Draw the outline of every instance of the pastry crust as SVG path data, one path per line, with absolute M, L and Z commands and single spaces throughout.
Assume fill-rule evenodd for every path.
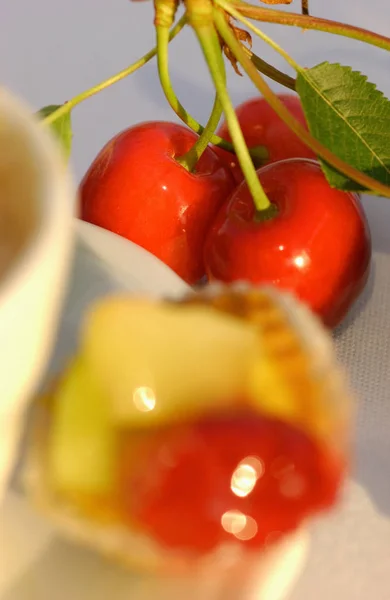
M 257 329 L 262 347 L 261 360 L 267 360 L 267 388 L 258 391 L 260 410 L 292 421 L 307 430 L 310 435 L 317 435 L 335 445 L 336 452 L 345 452 L 347 424 L 350 410 L 349 394 L 335 360 L 332 342 L 317 319 L 291 297 L 269 288 L 254 289 L 243 286 L 210 286 L 203 292 L 189 295 L 181 300 L 171 302 L 183 306 L 194 303 L 206 304 L 226 313 L 251 321 Z M 94 511 L 79 510 L 82 503 L 76 498 L 71 502 L 54 493 L 49 484 L 46 466 L 46 452 L 51 422 L 51 388 L 46 395 L 37 402 L 32 421 L 28 457 L 24 471 L 24 484 L 28 495 L 36 506 L 47 515 L 62 532 L 75 541 L 98 551 L 110 559 L 132 569 L 154 572 L 175 573 L 221 567 L 244 552 L 239 544 L 232 542 L 201 559 L 170 551 L 160 546 L 141 532 L 130 530 L 121 525 L 110 510 Z M 296 410 L 279 414 L 271 400 L 279 395 L 283 388 Z

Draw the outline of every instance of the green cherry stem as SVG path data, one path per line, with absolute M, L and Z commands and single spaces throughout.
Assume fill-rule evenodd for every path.
M 127 77 L 151 60 L 157 53 L 157 47 L 155 47 L 134 63 L 119 72 L 113 76 L 91 88 L 77 95 L 72 99 L 61 106 L 55 111 L 41 121 L 47 125 L 51 124 L 59 118 L 69 112 L 76 106 L 85 100 Z M 173 40 L 180 32 L 186 24 L 186 18 L 184 14 L 183 16 L 172 29 L 169 34 L 169 41 Z
M 168 46 L 167 28 L 161 25 L 156 25 L 157 47 L 157 56 L 159 77 L 162 88 L 168 102 L 173 110 L 182 121 L 195 132 L 199 134 L 203 134 L 204 127 L 195 120 L 186 110 L 177 97 L 172 86 L 169 73 Z M 218 136 L 212 135 L 210 142 L 230 152 L 234 152 L 234 147 L 228 142 Z
M 284 49 L 249 20 L 242 16 L 239 11 L 232 6 L 228 0 L 215 0 L 217 4 L 229 14 L 240 22 L 274 49 L 277 53 L 281 55 L 288 64 L 298 73 L 304 73 L 304 70 Z
M 250 59 L 258 71 L 259 71 L 274 81 L 278 83 L 291 90 L 295 91 L 295 79 L 284 73 L 278 69 L 269 64 L 243 45 L 242 44 L 242 49 L 247 55 Z
M 312 136 L 293 116 L 268 85 L 264 79 L 258 72 L 250 60 L 243 51 L 240 44 L 236 39 L 225 19 L 220 9 L 214 8 L 214 20 L 219 33 L 229 47 L 236 58 L 244 70 L 260 92 L 282 120 L 288 125 L 291 130 L 299 136 L 302 141 L 324 160 L 346 176 L 372 191 L 384 196 L 390 197 L 390 187 L 386 186 L 349 165 L 335 155 Z M 218 0 L 219 5 L 225 7 L 226 3 L 222 0 Z
M 240 14 L 259 21 L 321 31 L 350 38 L 390 51 L 390 38 L 358 27 L 334 21 L 316 17 L 293 13 L 289 13 L 284 11 L 254 6 L 241 0 L 231 0 L 231 5 L 240 12 Z
M 200 43 L 207 63 L 218 95 L 220 99 L 233 142 L 237 157 L 253 199 L 256 209 L 259 213 L 263 213 L 265 217 L 273 208 L 263 189 L 259 180 L 243 135 L 233 106 L 226 88 L 225 77 L 225 69 L 219 40 L 212 19 L 212 6 L 210 2 L 211 14 L 211 20 L 206 19 L 195 19 L 191 20 L 189 15 L 189 22 L 193 27 Z M 202 6 L 206 7 L 208 3 L 204 2 Z M 187 11 L 189 7 L 189 2 L 187 2 Z
M 179 101 L 172 86 L 169 73 L 168 46 L 167 32 L 166 27 L 160 25 L 156 25 L 157 47 L 157 53 L 158 69 L 161 86 L 168 102 L 173 110 L 182 121 L 191 129 L 200 135 L 202 134 L 205 128 L 190 115 Z M 214 134 L 213 134 L 209 140 L 212 144 L 232 153 L 235 152 L 233 144 Z M 256 160 L 268 158 L 268 154 L 265 148 L 257 147 L 253 153 Z
M 169 104 L 173 110 L 182 121 L 197 133 L 201 134 L 204 129 L 186 110 L 180 102 L 177 97 L 171 83 L 169 71 L 168 42 L 167 27 L 156 23 L 157 54 L 158 72 L 162 89 Z
M 208 121 L 202 133 L 191 149 L 183 155 L 179 157 L 175 157 L 175 160 L 189 171 L 193 173 L 200 158 L 210 142 L 221 118 L 223 112 L 221 103 L 217 93 L 216 95 L 214 104 Z

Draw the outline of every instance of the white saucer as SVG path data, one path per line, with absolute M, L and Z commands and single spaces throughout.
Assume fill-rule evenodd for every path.
M 375 270 L 372 277 L 376 286 L 370 285 L 347 323 L 337 335 L 337 345 L 340 358 L 348 367 L 354 385 L 360 396 L 358 423 L 357 456 L 358 460 L 355 479 L 349 486 L 343 506 L 333 514 L 315 525 L 312 546 L 307 566 L 292 595 L 290 600 L 356 600 L 363 599 L 388 600 L 390 596 L 390 380 L 389 372 L 390 322 L 390 255 L 376 254 L 374 260 Z M 0 511 L 0 600 L 126 600 L 170 600 L 184 597 L 188 600 L 206 600 L 204 593 L 180 580 L 162 580 L 131 575 L 105 562 L 93 554 L 59 539 L 49 524 L 31 510 L 17 492 L 10 490 Z M 90 301 L 97 297 L 121 289 L 158 295 L 180 296 L 189 288 L 156 259 L 123 239 L 84 223 L 77 222 L 78 243 L 71 285 L 59 333 L 59 340 L 49 370 L 56 371 L 74 347 L 80 317 Z M 280 589 L 269 590 L 266 596 L 261 592 L 262 587 L 254 580 L 240 600 L 280 599 Z M 305 557 L 306 544 L 304 539 L 292 547 L 294 559 L 288 583 L 293 583 Z M 211 594 L 207 600 L 229 599 L 225 591 L 223 596 Z

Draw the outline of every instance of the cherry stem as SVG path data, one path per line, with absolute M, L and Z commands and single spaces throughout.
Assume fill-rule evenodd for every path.
M 229 0 L 216 0 L 216 3 L 233 17 L 259 37 L 274 49 L 277 53 L 281 55 L 290 66 L 298 73 L 304 73 L 304 71 L 296 61 L 278 44 L 250 21 L 241 15 L 240 12 L 231 6 Z M 295 87 L 295 81 L 294 83 L 294 89 Z
M 55 111 L 43 119 L 42 122 L 48 125 L 51 124 L 59 118 L 68 113 L 76 106 L 85 100 L 100 92 L 114 84 L 124 79 L 150 61 L 157 53 L 157 47 L 155 47 L 134 63 L 119 72 L 113 76 L 91 88 L 75 96 L 74 98 L 62 105 Z M 172 29 L 169 34 L 169 41 L 173 40 L 176 37 L 186 24 L 186 17 L 184 14 Z
M 289 26 L 293 26 L 301 28 L 321 31 L 350 38 L 390 51 L 390 38 L 358 27 L 326 19 L 310 16 L 300 14 L 290 13 L 284 11 L 266 8 L 256 7 L 241 0 L 231 0 L 231 5 L 240 12 L 240 14 L 259 21 Z
M 214 9 L 214 19 L 219 33 L 247 74 L 272 108 L 293 132 L 297 134 L 302 141 L 324 160 L 346 176 L 372 191 L 390 198 L 390 187 L 389 187 L 362 173 L 358 170 L 352 167 L 336 156 L 328 149 L 319 142 L 296 120 L 258 72 L 250 60 L 243 51 L 240 44 L 231 31 L 220 9 Z M 231 10 L 227 3 L 222 0 L 218 0 L 218 4 L 234 16 L 236 16 L 237 11 Z M 261 32 L 261 37 L 267 41 L 270 38 Z M 276 50 L 279 46 L 272 41 L 272 45 Z M 290 64 L 296 65 L 296 63 L 289 57 Z M 304 75 L 304 70 L 298 67 L 299 71 Z M 249 22 L 245 21 L 249 27 Z
M 289 76 L 273 66 L 269 64 L 243 45 L 242 44 L 242 49 L 247 55 L 250 59 L 258 71 L 259 71 L 274 81 L 278 83 L 291 90 L 295 91 L 296 82 L 294 78 Z
M 191 129 L 200 135 L 204 132 L 205 128 L 190 115 L 178 99 L 172 86 L 169 73 L 168 46 L 168 35 L 166 27 L 156 25 L 157 47 L 157 53 L 158 69 L 161 86 L 168 102 L 173 110 L 182 121 Z M 231 153 L 236 153 L 233 144 L 214 134 L 213 134 L 208 142 Z M 253 157 L 256 161 L 260 158 L 266 159 L 268 155 L 266 148 L 258 147 L 253 151 Z
M 208 121 L 202 133 L 190 150 L 180 157 L 175 157 L 175 160 L 190 172 L 194 172 L 197 164 L 204 151 L 205 151 L 218 125 L 223 111 L 222 106 L 217 93 L 216 95 L 213 108 Z
M 225 67 L 220 44 L 213 22 L 213 9 L 211 1 L 186 0 L 188 22 L 194 29 L 203 51 L 213 81 L 224 111 L 227 123 L 239 163 L 243 172 L 257 211 L 265 215 L 269 213 L 273 208 L 260 183 L 233 106 L 226 87 Z

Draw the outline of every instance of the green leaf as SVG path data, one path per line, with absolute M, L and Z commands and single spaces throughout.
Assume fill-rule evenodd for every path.
M 71 152 L 72 142 L 71 112 L 69 111 L 52 122 L 50 126 L 61 143 L 67 159 L 69 158 Z M 37 114 L 39 118 L 44 119 L 62 106 L 60 105 L 49 105 L 39 110 Z
M 297 75 L 296 88 L 301 100 L 311 134 L 338 157 L 357 169 L 386 185 L 390 185 L 390 101 L 362 74 L 354 71 L 349 67 L 325 62 L 301 72 Z M 322 160 L 322 167 L 331 186 L 344 190 L 361 191 L 363 187 L 347 178 Z

